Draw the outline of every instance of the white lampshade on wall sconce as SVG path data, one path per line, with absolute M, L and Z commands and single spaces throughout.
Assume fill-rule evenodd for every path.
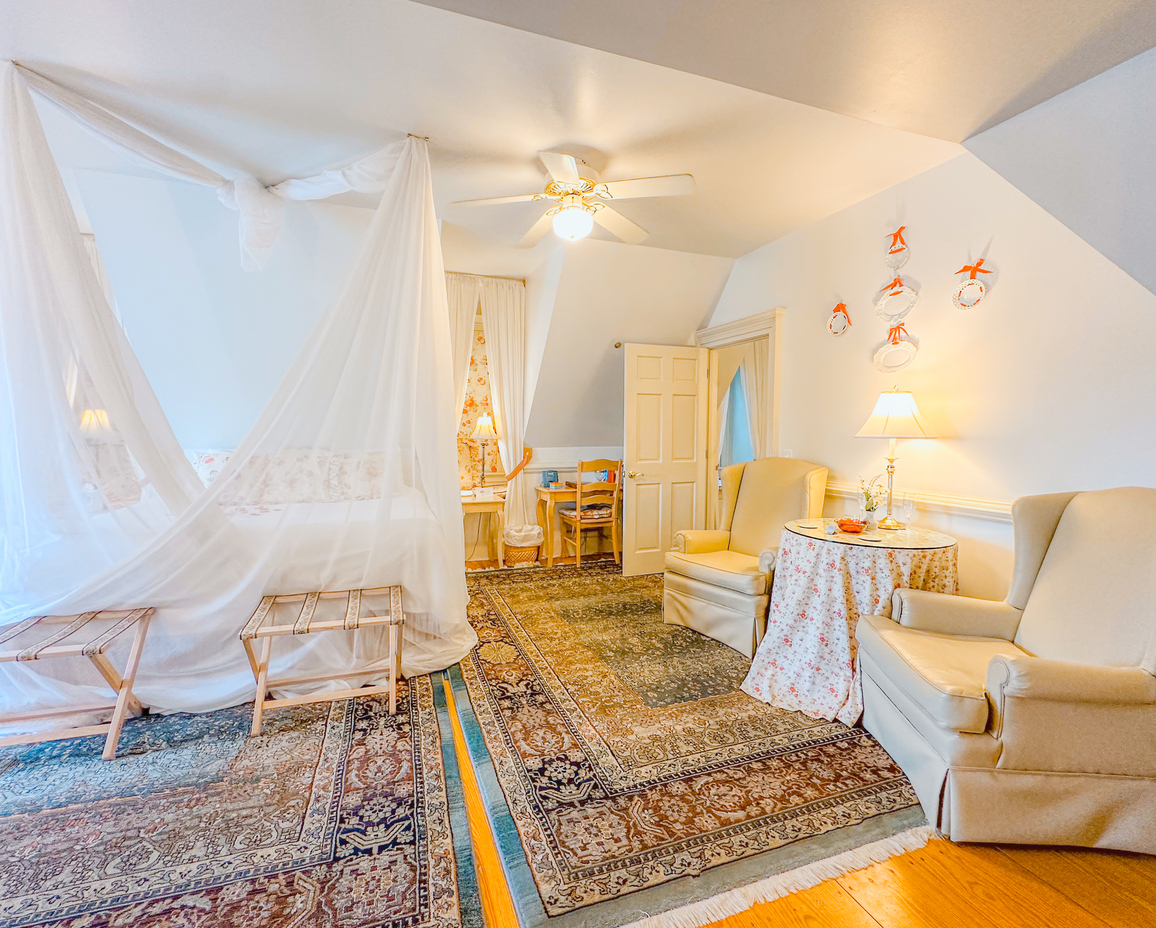
M 554 233 L 559 237 L 568 241 L 576 241 L 589 235 L 593 228 L 593 214 L 590 208 L 585 205 L 580 195 L 563 197 L 563 206 L 553 215 L 552 224 Z
M 486 445 L 488 441 L 498 440 L 498 435 L 494 426 L 492 416 L 488 414 L 481 414 L 478 418 L 474 429 L 470 437 L 472 441 L 481 441 L 481 459 L 480 463 L 481 477 L 481 486 L 485 488 Z
M 880 530 L 898 530 L 904 526 L 892 517 L 894 463 L 896 459 L 896 439 L 925 439 L 938 437 L 923 422 L 912 393 L 894 389 L 892 391 L 881 393 L 868 419 L 857 433 L 855 437 L 888 438 L 889 444 L 887 473 L 888 483 L 887 516 L 878 523 Z

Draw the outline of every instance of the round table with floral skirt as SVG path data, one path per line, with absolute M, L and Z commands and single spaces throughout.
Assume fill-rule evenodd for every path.
M 899 587 L 954 594 L 957 588 L 957 543 L 949 534 L 921 530 L 867 531 L 860 535 L 826 533 L 832 519 L 795 520 L 785 525 L 776 562 L 766 631 L 741 689 L 764 702 L 853 726 L 862 714 L 862 690 L 856 667 L 855 625 L 861 614 L 891 615 L 891 594 Z

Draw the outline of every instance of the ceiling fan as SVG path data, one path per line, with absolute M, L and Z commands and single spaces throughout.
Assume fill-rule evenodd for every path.
M 639 244 L 649 236 L 647 232 L 607 204 L 611 201 L 635 198 L 687 195 L 695 192 L 696 185 L 692 175 L 684 174 L 600 182 L 597 173 L 583 161 L 570 154 L 543 151 L 537 154 L 551 176 L 543 191 L 527 194 L 457 201 L 455 205 L 484 206 L 536 200 L 548 200 L 554 203 L 529 230 L 523 239 L 523 245 L 533 245 L 552 227 L 556 235 L 568 241 L 575 241 L 589 235 L 595 221 L 625 243 Z

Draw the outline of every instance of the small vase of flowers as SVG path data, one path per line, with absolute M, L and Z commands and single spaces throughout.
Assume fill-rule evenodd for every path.
M 882 483 L 883 474 L 878 474 L 865 481 L 860 475 L 860 488 L 858 496 L 858 501 L 860 516 L 867 524 L 867 528 L 874 528 L 876 524 L 875 512 L 886 501 L 886 488 Z

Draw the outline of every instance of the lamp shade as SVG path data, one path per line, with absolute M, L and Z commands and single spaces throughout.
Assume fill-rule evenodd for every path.
M 593 227 L 593 217 L 590 211 L 581 206 L 566 206 L 554 215 L 552 221 L 553 230 L 557 236 L 568 241 L 576 241 L 590 234 Z
M 107 412 L 103 409 L 94 409 L 90 408 L 83 411 L 80 422 L 80 430 L 86 435 L 95 436 L 112 431 Z
M 935 434 L 924 425 L 912 393 L 903 391 L 891 391 L 881 393 L 869 418 L 855 435 L 859 437 L 867 437 L 901 439 L 936 438 Z
M 491 415 L 487 414 L 483 414 L 478 417 L 474 430 L 471 435 L 471 440 L 479 441 L 483 440 L 485 441 L 496 440 L 498 436 L 495 430 Z

